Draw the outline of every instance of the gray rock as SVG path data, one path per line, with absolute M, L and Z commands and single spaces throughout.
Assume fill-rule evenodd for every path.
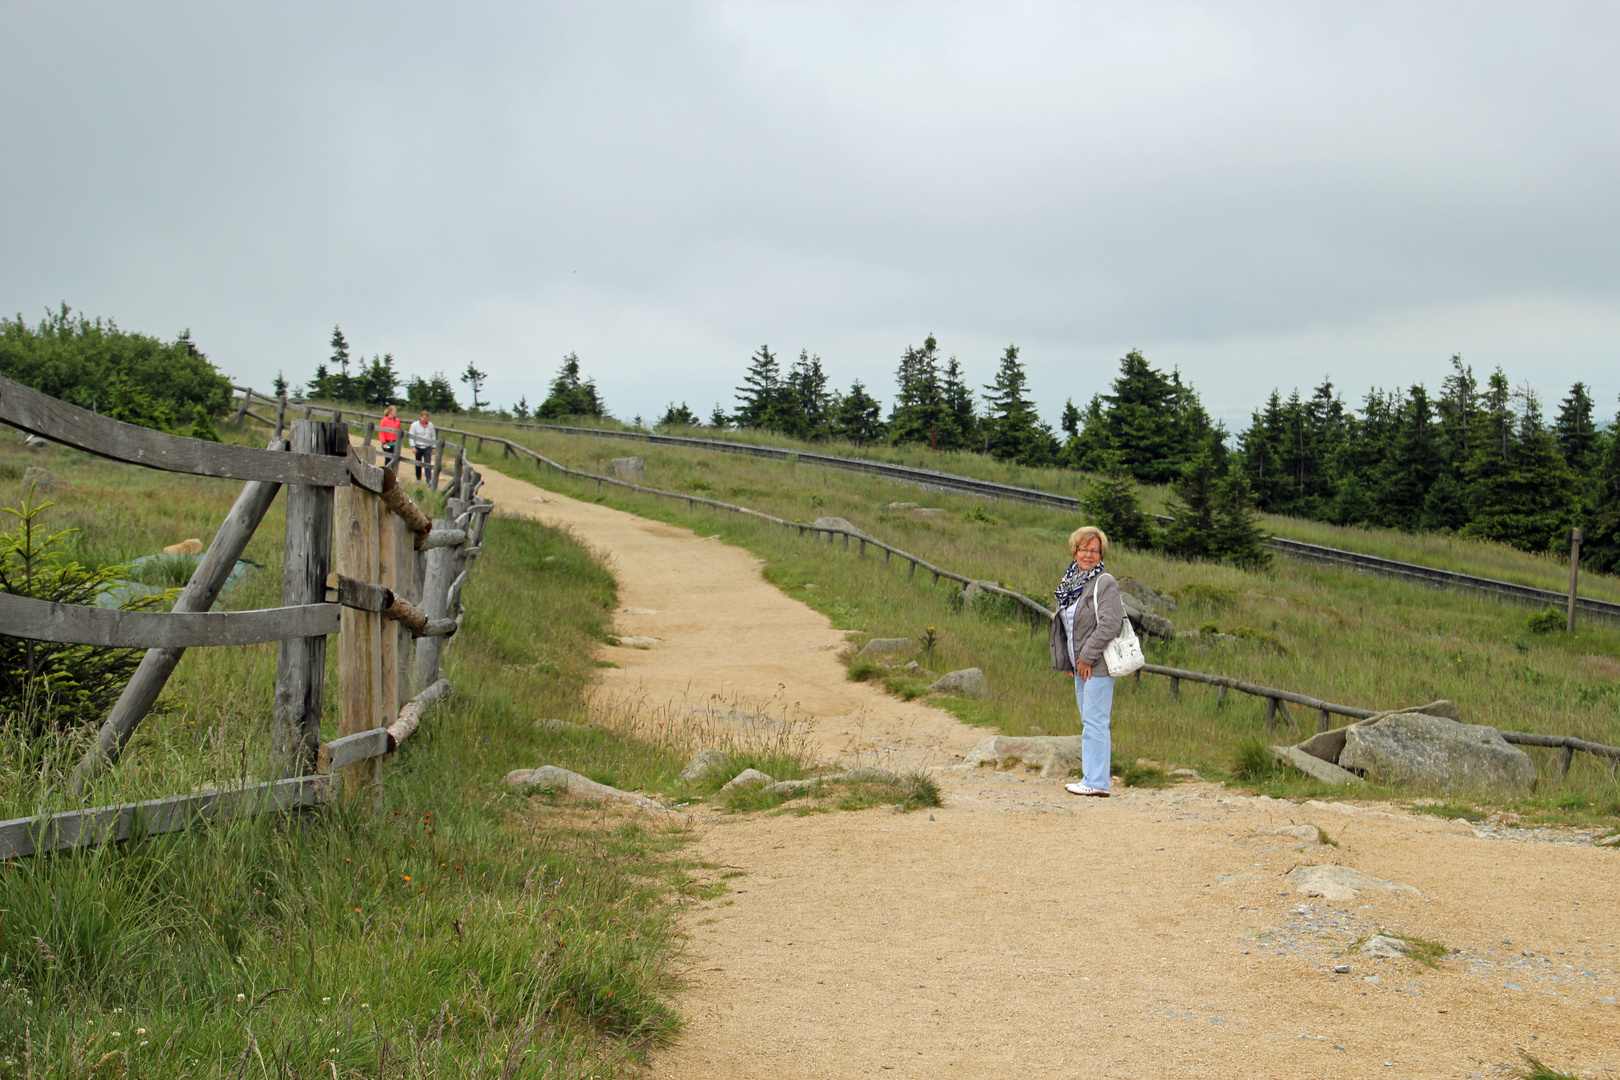
M 995 584 L 990 582 L 971 581 L 966 585 L 962 592 L 963 605 L 965 610 L 975 610 L 987 601 L 998 597 L 997 593 L 989 591 L 985 586 Z
M 1030 768 L 1039 767 L 1042 778 L 1065 777 L 1071 770 L 1081 766 L 1081 735 L 1022 737 L 990 736 L 980 741 L 964 759 L 964 765 L 970 769 L 987 763 L 1003 768 L 1019 762 Z
M 892 772 L 868 766 L 860 766 L 828 778 L 834 780 L 848 782 L 867 782 L 894 783 L 899 781 L 899 777 Z
M 1297 750 L 1331 764 L 1337 764 L 1339 756 L 1343 749 L 1348 728 L 1336 728 L 1314 735 L 1295 746 Z
M 1292 840 L 1300 845 L 1313 846 L 1322 844 L 1320 831 L 1313 825 L 1291 825 L 1272 829 L 1255 830 L 1251 835 L 1259 837 L 1280 837 Z
M 643 457 L 635 456 L 611 459 L 611 470 L 614 476 L 622 480 L 638 483 L 645 479 L 645 461 Z
M 915 651 L 918 645 L 912 638 L 874 638 L 865 645 L 857 655 L 861 657 L 895 654 L 905 654 Z
M 791 796 L 800 793 L 822 782 L 818 779 L 801 779 L 775 782 L 766 786 L 766 791 Z
M 1204 780 L 1200 773 L 1193 769 L 1189 768 L 1179 768 L 1170 771 L 1167 775 L 1172 779 L 1199 782 L 1203 782 Z
M 892 502 L 886 505 L 886 509 L 902 511 L 909 510 L 914 510 L 918 508 L 918 504 L 914 502 L 905 502 Z
M 1360 890 L 1418 893 L 1414 887 L 1374 877 L 1349 867 L 1329 864 L 1297 867 L 1284 876 L 1295 885 L 1295 891 L 1310 896 L 1322 896 L 1329 900 L 1341 901 L 1354 899 Z
M 1173 598 L 1159 593 L 1138 579 L 1127 576 L 1117 579 L 1121 592 L 1135 599 L 1140 607 L 1145 611 L 1173 611 L 1177 609 L 1177 603 Z
M 1371 937 L 1361 944 L 1357 951 L 1367 957 L 1398 959 L 1410 955 L 1413 947 L 1410 943 L 1402 939 L 1379 934 Z
M 1525 752 L 1507 743 L 1495 728 L 1465 724 L 1424 713 L 1397 713 L 1348 726 L 1338 764 L 1380 781 L 1425 784 L 1443 788 L 1493 791 L 1527 789 L 1537 777 L 1534 763 Z
M 1349 974 L 1351 971 L 1351 965 L 1346 964 L 1335 965 L 1332 971 L 1337 974 Z
M 1304 752 L 1298 747 L 1272 746 L 1271 751 L 1276 759 L 1292 766 L 1315 779 L 1334 786 L 1359 785 L 1364 783 L 1363 778 L 1338 765 Z
M 846 519 L 834 516 L 824 516 L 818 518 L 812 523 L 812 527 L 818 529 L 827 529 L 844 532 L 853 536 L 871 538 Z
M 680 774 L 681 779 L 687 781 L 697 781 L 712 773 L 727 770 L 730 765 L 729 756 L 721 751 L 713 749 L 705 749 L 697 752 Z
M 518 769 L 510 772 L 503 778 L 507 785 L 520 788 L 543 787 L 589 798 L 628 800 L 645 809 L 666 810 L 659 803 L 643 796 L 598 783 L 580 774 L 555 766 L 543 766 L 533 769 Z
M 729 781 L 720 789 L 722 793 L 728 791 L 744 787 L 758 785 L 769 785 L 775 783 L 774 779 L 767 774 L 757 769 L 749 768 L 739 773 Z
M 1462 722 L 1460 711 L 1456 705 L 1450 700 L 1442 699 L 1423 706 L 1399 711 L 1424 714 Z
M 948 672 L 927 688 L 929 693 L 954 693 L 978 699 L 988 698 L 990 691 L 989 685 L 981 669 L 975 667 Z
M 60 491 L 66 489 L 69 485 L 66 479 L 52 471 L 38 466 L 30 466 L 25 469 L 22 482 L 25 490 L 31 485 L 37 485 L 38 491 L 47 493 Z

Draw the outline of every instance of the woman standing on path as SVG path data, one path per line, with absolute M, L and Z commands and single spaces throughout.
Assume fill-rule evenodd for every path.
M 416 481 L 422 482 L 424 469 L 431 469 L 433 455 L 437 437 L 437 431 L 430 419 L 429 411 L 423 409 L 419 419 L 410 426 L 408 433 L 414 453 Z
M 1103 650 L 1119 632 L 1125 615 L 1116 580 L 1103 567 L 1109 541 L 1101 529 L 1085 525 L 1069 536 L 1071 563 L 1054 595 L 1059 608 L 1051 629 L 1053 667 L 1076 677 L 1076 700 L 1082 716 L 1082 780 L 1065 786 L 1067 791 L 1082 796 L 1109 797 L 1111 784 L 1111 709 L 1115 682 L 1103 661 Z
M 401 434 L 401 423 L 398 417 L 397 406 L 389 404 L 379 422 L 378 435 L 380 448 L 385 465 L 394 451 Z

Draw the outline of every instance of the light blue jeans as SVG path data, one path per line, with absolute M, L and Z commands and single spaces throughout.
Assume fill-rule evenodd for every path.
M 1095 789 L 1110 790 L 1111 758 L 1111 712 L 1115 679 L 1111 676 L 1098 673 L 1103 666 L 1099 663 L 1093 670 L 1092 676 L 1088 680 L 1075 679 L 1077 704 L 1082 718 L 1082 744 L 1083 784 Z

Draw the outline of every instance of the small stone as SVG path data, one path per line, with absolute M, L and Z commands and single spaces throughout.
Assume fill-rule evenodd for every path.
M 1392 959 L 1404 958 L 1410 954 L 1411 944 L 1401 939 L 1382 935 L 1374 935 L 1361 945 L 1358 951 L 1365 956 Z
M 1314 825 L 1291 825 L 1273 829 L 1255 830 L 1251 835 L 1258 836 L 1288 837 L 1303 845 L 1317 845 L 1321 843 L 1320 831 Z
M 1335 974 L 1349 974 L 1351 971 L 1351 966 L 1347 964 L 1340 964 L 1342 965 L 1337 965 L 1332 969 Z
M 36 466 L 30 466 L 25 469 L 23 477 L 23 485 L 25 489 L 32 485 L 40 492 L 55 492 L 63 490 L 70 486 L 62 476 L 50 470 Z
M 748 786 L 774 784 L 774 778 L 759 770 L 750 768 L 742 771 L 733 778 L 720 789 L 722 793 L 731 790 Z
M 607 798 L 631 801 L 645 809 L 665 810 L 660 804 L 646 797 L 598 783 L 580 774 L 559 767 L 546 765 L 533 769 L 519 769 L 510 771 L 503 780 L 507 785 L 519 788 L 539 787 L 552 789 L 590 798 Z
M 163 547 L 163 553 L 173 555 L 186 554 L 200 554 L 203 550 L 202 542 L 196 538 L 191 538 Z
M 830 779 L 847 782 L 868 782 L 891 783 L 898 782 L 899 778 L 895 773 L 869 766 L 859 766 L 843 773 L 835 775 Z
M 985 699 L 991 694 L 988 682 L 981 669 L 975 667 L 948 672 L 928 688 L 928 693 L 954 693 L 978 699 Z
M 905 654 L 915 651 L 917 647 L 916 642 L 910 638 L 873 638 L 856 654 L 860 657 L 866 657 L 887 654 Z
M 886 509 L 902 511 L 909 510 L 914 510 L 918 508 L 918 504 L 914 502 L 905 502 L 892 502 L 886 505 Z
M 687 781 L 697 781 L 713 772 L 726 770 L 730 765 L 729 756 L 723 752 L 715 749 L 704 749 L 698 751 L 680 774 L 681 779 Z
M 1198 771 L 1190 768 L 1179 768 L 1171 771 L 1166 775 L 1173 779 L 1184 780 L 1203 783 L 1204 779 Z
M 616 641 L 622 646 L 648 648 L 663 640 L 656 637 L 646 636 L 619 636 Z

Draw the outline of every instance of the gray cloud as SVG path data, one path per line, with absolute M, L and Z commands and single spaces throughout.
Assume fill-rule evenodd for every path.
M 1328 372 L 1352 399 L 1371 386 L 1438 380 L 1452 351 L 1558 395 L 1577 377 L 1595 385 L 1610 411 L 1620 391 L 1617 214 L 1620 9 L 1601 4 L 703 5 L 67 5 L 0 5 L 0 305 L 31 317 L 60 300 L 158 334 L 188 326 L 226 371 L 262 386 L 281 368 L 298 382 L 322 359 L 333 322 L 365 353 L 392 351 L 407 371 L 488 369 L 496 400 L 536 399 L 563 353 L 577 350 L 618 413 L 651 415 L 673 398 L 705 410 L 730 393 L 755 346 L 819 352 L 841 386 L 858 376 L 885 396 L 900 349 L 932 332 L 984 382 L 1004 344 L 1020 343 L 1045 415 L 1103 388 L 1126 348 L 1183 371 L 1232 423 L 1274 387 L 1313 386 Z

